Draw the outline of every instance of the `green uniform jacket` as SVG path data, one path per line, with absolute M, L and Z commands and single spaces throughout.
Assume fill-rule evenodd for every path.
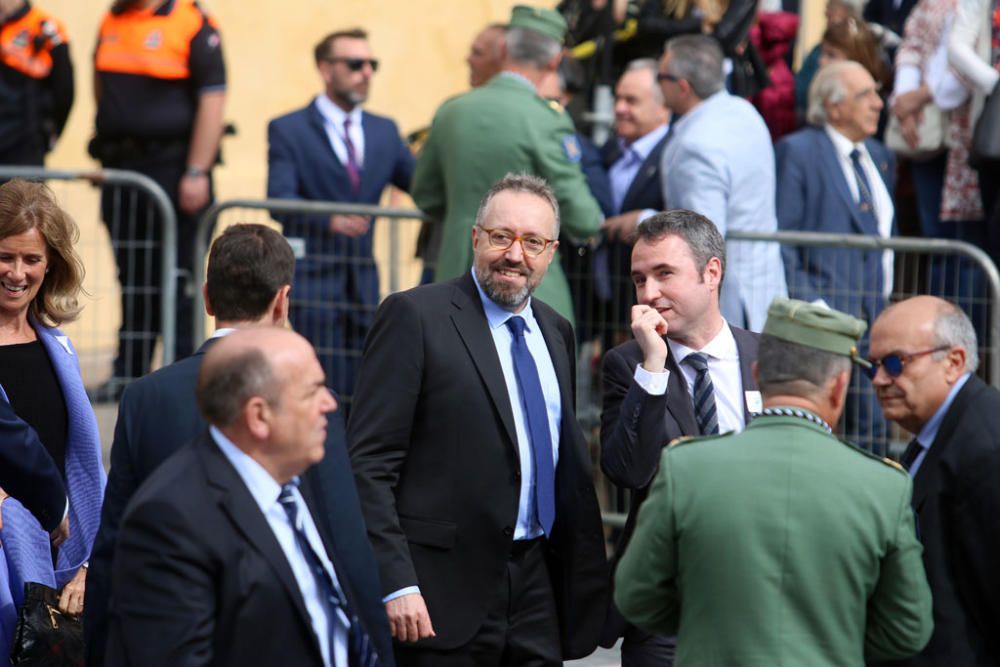
M 927 643 L 933 628 L 930 593 L 914 528 L 910 478 L 903 471 L 827 434 L 823 428 L 798 417 L 761 416 L 741 434 L 680 442 L 664 451 L 652 490 L 639 512 L 636 531 L 615 573 L 615 600 L 624 617 L 647 632 L 678 636 L 677 666 L 860 667 L 866 658 L 897 659 L 916 653 Z
M 524 172 L 544 178 L 554 191 L 559 203 L 562 229 L 572 237 L 582 239 L 597 233 L 603 218 L 600 208 L 588 189 L 579 165 L 580 151 L 569 116 L 540 97 L 526 80 L 500 73 L 485 85 L 446 101 L 436 113 L 429 136 L 417 162 L 410 193 L 418 207 L 438 223 L 443 223 L 442 242 L 434 280 L 440 281 L 459 276 L 470 269 L 473 257 L 471 233 L 479 203 L 493 184 L 510 172 Z M 568 283 L 556 256 L 535 295 L 573 323 L 574 319 Z

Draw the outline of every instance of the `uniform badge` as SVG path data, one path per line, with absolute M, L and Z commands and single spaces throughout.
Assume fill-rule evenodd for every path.
M 576 163 L 580 162 L 582 156 L 582 152 L 576 136 L 572 134 L 569 134 L 562 138 L 562 145 L 566 156 L 569 161 Z
M 162 31 L 157 28 L 150 32 L 147 36 L 144 42 L 144 48 L 151 50 L 156 50 L 161 46 L 163 38 Z

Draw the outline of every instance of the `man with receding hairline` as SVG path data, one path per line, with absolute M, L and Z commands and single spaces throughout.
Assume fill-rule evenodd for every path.
M 493 23 L 488 25 L 479 32 L 472 42 L 466 62 L 469 68 L 469 82 L 471 87 L 475 88 L 483 85 L 503 69 L 504 42 L 506 26 L 500 23 Z
M 975 331 L 968 317 L 954 304 L 932 296 L 917 296 L 890 306 L 876 320 L 871 331 L 872 382 L 886 418 L 915 435 L 900 460 L 913 479 L 913 504 L 924 549 L 923 557 L 933 597 L 935 631 L 925 649 L 913 658 L 895 664 L 911 667 L 950 667 L 954 665 L 1000 665 L 1000 640 L 995 633 L 1000 612 L 1000 570 L 997 566 L 1000 538 L 1000 392 L 976 376 L 979 358 Z
M 147 666 L 189 664 L 280 666 L 290 664 L 321 664 L 328 667 L 391 665 L 391 655 L 381 661 L 364 619 L 357 614 L 360 599 L 359 582 L 341 564 L 341 555 L 350 548 L 321 521 L 314 488 L 299 476 L 324 458 L 327 417 L 338 406 L 325 384 L 324 372 L 310 344 L 299 334 L 275 327 L 243 329 L 226 336 L 207 351 L 198 378 L 197 402 L 209 429 L 157 469 L 132 499 L 123 520 L 116 551 L 106 664 Z

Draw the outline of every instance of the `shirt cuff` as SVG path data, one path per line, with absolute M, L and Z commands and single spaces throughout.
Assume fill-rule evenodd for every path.
M 913 91 L 920 87 L 921 81 L 921 71 L 918 67 L 911 65 L 904 65 L 897 68 L 893 89 L 893 96 L 895 97 Z
M 670 374 L 667 370 L 657 373 L 653 373 L 645 370 L 640 363 L 636 368 L 634 379 L 636 382 L 647 394 L 656 396 L 665 395 Z
M 420 594 L 419 586 L 411 586 L 396 591 L 388 595 L 383 598 L 383 604 L 403 596 L 413 594 Z

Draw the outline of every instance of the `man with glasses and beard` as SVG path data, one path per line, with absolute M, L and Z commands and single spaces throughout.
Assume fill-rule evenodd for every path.
M 586 446 L 574 414 L 574 334 L 568 322 L 532 296 L 553 260 L 559 231 L 559 209 L 551 189 L 538 177 L 507 174 L 483 198 L 472 229 L 473 269 L 458 278 L 393 294 L 379 308 L 366 343 L 348 430 L 348 443 L 363 510 L 379 568 L 391 630 L 396 640 L 396 664 L 439 666 L 488 662 L 498 665 L 556 665 L 594 650 L 605 614 L 607 574 L 602 530 Z
M 408 192 L 414 159 L 393 120 L 361 110 L 379 63 L 372 54 L 366 31 L 356 29 L 333 32 L 322 39 L 314 49 L 315 62 L 325 90 L 304 108 L 270 121 L 268 132 L 268 197 L 368 204 L 377 204 L 388 184 Z M 315 346 L 330 386 L 344 398 L 344 408 L 348 408 L 363 342 L 379 298 L 378 274 L 372 251 L 373 219 L 365 216 L 336 214 L 331 216 L 284 215 L 275 217 L 284 224 L 284 232 L 298 252 L 294 279 L 296 288 L 289 315 L 292 326 Z
M 918 296 L 886 308 L 872 326 L 870 351 L 872 367 L 869 372 L 885 417 L 915 435 L 900 460 L 913 480 L 913 508 L 916 513 L 925 566 L 933 598 L 935 630 L 925 649 L 913 658 L 895 664 L 917 667 L 1000 664 L 1000 643 L 995 630 L 1000 611 L 1000 572 L 996 564 L 1000 541 L 1000 393 L 975 375 L 979 361 L 975 328 L 958 306 L 935 297 Z

